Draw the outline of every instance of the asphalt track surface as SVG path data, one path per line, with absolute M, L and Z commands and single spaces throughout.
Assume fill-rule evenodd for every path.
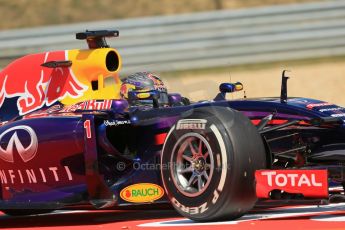
M 57 211 L 50 214 L 21 217 L 11 217 L 4 214 L 0 215 L 0 229 L 61 229 L 65 230 L 78 229 L 86 230 L 91 229 L 113 230 L 118 229 L 138 229 L 145 230 L 149 229 L 194 230 L 210 230 L 226 229 L 235 230 L 253 229 L 258 230 L 264 229 L 267 230 L 295 230 L 299 229 L 328 230 L 336 230 L 345 229 L 345 204 L 331 204 L 333 205 L 319 206 L 312 205 L 306 206 L 283 207 L 266 209 L 255 209 L 246 215 L 236 221 L 229 221 L 213 223 L 197 223 L 184 218 L 180 216 L 173 210 L 127 210 L 115 211 L 111 210 L 99 211 Z

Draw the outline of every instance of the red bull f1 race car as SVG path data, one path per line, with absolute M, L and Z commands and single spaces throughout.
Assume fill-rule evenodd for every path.
M 182 215 L 196 221 L 214 221 L 235 219 L 243 215 L 256 205 L 344 202 L 345 124 L 345 109 L 331 103 L 307 98 L 287 98 L 287 78 L 283 72 L 280 97 L 226 100 L 226 94 L 243 89 L 241 83 L 222 83 L 219 87 L 220 92 L 212 101 L 192 102 L 178 94 L 171 94 L 161 90 L 163 85 L 158 78 L 150 77 L 157 87 L 148 89 L 132 90 L 141 85 L 128 80 L 124 86 L 118 74 L 122 61 L 118 50 L 108 47 L 105 38 L 118 36 L 118 31 L 88 31 L 76 34 L 76 38 L 87 41 L 89 49 L 57 51 L 28 55 L 14 61 L 0 72 L 0 182 L 0 210 L 9 215 L 27 215 L 48 212 L 59 209 L 86 207 L 92 209 L 146 206 L 150 208 L 156 205 L 170 204 Z

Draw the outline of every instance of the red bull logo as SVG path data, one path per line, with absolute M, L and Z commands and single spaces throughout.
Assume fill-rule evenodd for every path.
M 17 103 L 17 107 L 20 115 L 22 115 L 38 109 L 45 105 L 49 106 L 58 101 L 68 97 L 77 98 L 83 95 L 83 93 L 88 87 L 79 82 L 77 78 L 74 75 L 71 68 L 67 67 L 47 68 L 40 65 L 50 61 L 57 61 L 68 60 L 68 51 L 56 51 L 37 54 L 29 55 L 16 60 L 4 69 L 0 74 L 0 107 L 2 106 L 6 98 L 11 98 L 18 97 Z

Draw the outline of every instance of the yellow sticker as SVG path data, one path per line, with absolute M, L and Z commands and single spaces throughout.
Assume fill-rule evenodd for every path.
M 239 91 L 243 89 L 243 85 L 240 83 L 236 83 L 235 86 L 236 91 Z
M 147 183 L 140 183 L 138 184 L 134 184 L 129 186 L 125 188 L 120 192 L 120 196 L 123 200 L 134 203 L 142 203 L 153 202 L 156 200 L 160 199 L 164 194 L 164 189 L 160 186 L 155 184 Z
M 137 96 L 137 98 L 142 99 L 146 99 L 150 97 L 150 93 L 138 93 Z

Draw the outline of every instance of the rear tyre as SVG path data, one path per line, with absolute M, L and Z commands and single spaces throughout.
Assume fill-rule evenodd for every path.
M 239 112 L 224 107 L 208 107 L 196 109 L 189 115 L 180 120 L 173 126 L 168 134 L 163 148 L 161 161 L 162 165 L 162 179 L 167 195 L 175 209 L 181 214 L 195 221 L 215 221 L 236 219 L 244 214 L 253 207 L 257 199 L 255 193 L 254 176 L 255 170 L 265 168 L 266 164 L 266 154 L 262 139 L 255 128 L 248 119 Z

